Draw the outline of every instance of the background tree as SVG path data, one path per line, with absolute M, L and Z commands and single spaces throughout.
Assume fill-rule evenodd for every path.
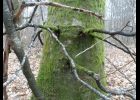
M 110 20 L 105 22 L 105 26 L 106 30 L 113 31 L 118 31 L 128 23 L 128 26 L 123 29 L 123 32 L 125 32 L 129 34 L 132 30 L 132 32 L 136 32 L 136 0 L 112 0 L 114 1 L 110 0 L 106 0 L 106 8 L 105 6 L 106 10 L 105 15 L 106 19 L 108 19 Z M 131 46 L 132 47 L 136 46 L 135 45 L 135 41 L 136 43 L 135 37 L 127 37 L 117 36 L 117 38 L 121 40 L 121 41 L 127 45 Z M 120 46 L 119 44 L 112 39 L 110 39 L 111 41 Z M 134 27 L 131 27 L 132 26 Z
M 91 70 L 97 73 L 102 77 L 104 76 L 104 47 L 102 41 L 98 46 L 98 44 L 92 49 L 75 58 L 75 55 L 97 42 L 97 39 L 92 36 L 93 35 L 98 35 L 96 36 L 104 37 L 100 34 L 94 33 L 91 35 L 87 34 L 81 33 L 83 28 L 89 30 L 87 29 L 94 28 L 103 28 L 104 26 L 102 21 L 97 18 L 93 16 L 83 14 L 79 12 L 75 12 L 70 10 L 66 10 L 59 8 L 48 7 L 48 19 L 45 27 L 51 27 L 51 28 L 58 37 L 64 44 L 71 57 L 75 60 L 77 66 L 75 67 L 79 67 L 78 73 L 80 76 L 80 78 L 89 83 L 94 87 L 98 88 L 94 80 L 88 76 L 83 72 L 84 68 Z M 43 55 L 40 69 L 37 81 L 39 86 L 43 92 L 47 100 L 87 100 L 98 99 L 98 96 L 96 95 L 88 89 L 87 89 L 82 85 L 78 82 L 76 80 L 71 71 L 69 62 L 63 53 L 62 49 L 59 45 L 52 37 L 52 36 L 45 31 L 46 35 L 45 39 L 45 43 L 43 51 Z M 77 7 L 88 9 L 92 11 L 99 12 L 103 14 L 104 10 L 104 0 L 88 0 L 84 1 L 78 0 L 50 0 L 53 1 L 58 2 L 64 4 Z M 105 81 L 102 80 L 102 81 L 105 86 Z

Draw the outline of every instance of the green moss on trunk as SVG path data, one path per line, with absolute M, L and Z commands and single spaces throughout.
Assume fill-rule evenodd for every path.
M 103 22 L 102 22 L 96 18 L 97 17 L 87 15 L 79 12 L 75 12 L 70 10 L 61 8 L 49 7 L 48 20 L 46 26 L 48 26 L 59 27 L 60 29 L 59 39 L 65 44 L 67 50 L 76 63 L 77 64 L 88 69 L 93 71 L 101 75 L 101 77 L 104 76 L 104 70 L 103 66 L 104 62 L 104 48 L 103 43 L 98 44 L 92 49 L 75 58 L 75 55 L 87 48 L 98 41 L 98 40 L 91 36 L 86 34 L 81 33 L 81 29 L 80 26 L 84 27 L 84 29 L 91 28 L 103 28 Z M 46 98 L 46 100 L 94 100 L 98 99 L 98 96 L 85 87 L 83 86 L 78 82 L 76 80 L 72 74 L 71 71 L 69 64 L 64 54 L 62 49 L 57 42 L 53 39 L 49 33 L 45 32 L 46 34 L 45 40 L 46 40 L 43 51 L 43 55 L 40 68 L 39 74 L 37 80 L 38 84 L 43 92 Z M 104 6 L 104 0 L 54 0 L 50 0 L 53 1 L 58 2 L 69 5 L 82 8 L 88 9 L 97 12 L 103 12 Z M 93 79 L 85 74 L 84 72 L 80 71 L 78 71 L 80 78 L 84 80 L 90 84 L 94 87 L 98 88 Z M 100 33 L 96 35 L 103 37 Z M 105 81 L 101 81 L 104 83 L 105 85 Z M 79 28 L 75 27 L 78 26 Z M 92 33 L 95 34 L 97 33 Z

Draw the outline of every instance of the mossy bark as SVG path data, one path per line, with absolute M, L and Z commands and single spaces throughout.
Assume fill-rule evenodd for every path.
M 75 12 L 70 10 L 61 8 L 49 7 L 48 20 L 46 26 L 59 28 L 61 30 L 55 31 L 56 32 L 60 41 L 65 45 L 67 50 L 70 55 L 74 60 L 76 64 L 81 66 L 100 74 L 101 77 L 104 76 L 104 47 L 102 42 L 98 44 L 93 48 L 84 53 L 76 58 L 75 59 L 75 55 L 87 48 L 98 41 L 97 39 L 90 35 L 82 33 L 82 28 L 80 26 L 84 27 L 84 29 L 93 28 L 103 28 L 103 22 L 96 18 L 97 17 L 87 15 L 79 12 Z M 80 83 L 76 81 L 75 77 L 73 76 L 70 68 L 69 63 L 63 52 L 62 48 L 60 46 L 52 37 L 48 32 L 44 32 L 46 33 L 44 49 L 43 50 L 43 55 L 40 68 L 39 74 L 37 80 L 38 84 L 43 92 L 46 98 L 46 100 L 94 100 L 98 99 L 98 96 L 96 95 L 88 89 L 80 84 Z M 51 1 L 59 2 L 64 4 L 73 6 L 88 9 L 97 12 L 103 12 L 104 6 L 104 0 L 52 0 Z M 93 86 L 93 87 L 98 88 L 94 80 L 83 72 L 82 71 L 78 71 L 79 77 Z M 101 34 L 93 33 L 101 37 L 103 37 Z M 105 81 L 101 81 L 104 83 L 105 85 Z

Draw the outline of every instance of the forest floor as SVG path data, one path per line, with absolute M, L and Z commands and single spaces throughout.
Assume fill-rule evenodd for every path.
M 115 48 L 108 48 L 104 51 L 106 51 L 106 57 L 116 66 L 118 67 L 116 68 L 120 70 L 118 71 L 116 71 L 116 70 L 110 62 L 109 63 L 107 59 L 105 62 L 105 69 L 107 76 L 107 81 L 109 85 L 108 87 L 112 89 L 119 88 L 119 87 L 128 88 L 126 87 L 130 88 L 131 86 L 130 82 L 127 79 L 126 81 L 126 77 L 127 77 L 135 83 L 136 77 L 136 66 L 134 62 L 132 60 L 130 56 L 120 50 L 119 50 Z M 19 76 L 15 81 L 8 85 L 7 90 L 8 96 L 8 100 L 29 100 L 31 95 L 31 90 L 30 90 L 26 80 L 21 71 L 19 75 Z M 42 49 L 43 48 L 32 48 L 29 57 L 30 65 L 32 69 L 33 73 L 35 76 L 36 79 L 38 73 L 39 67 L 40 62 L 42 54 L 41 55 Z M 14 72 L 15 72 L 18 67 L 19 69 L 19 63 L 14 53 L 12 53 L 14 52 L 10 53 L 9 62 L 8 77 L 10 78 Z M 113 96 L 112 100 L 131 100 L 127 98 L 122 96 Z M 124 75 L 120 74 L 120 72 L 126 75 L 124 78 Z

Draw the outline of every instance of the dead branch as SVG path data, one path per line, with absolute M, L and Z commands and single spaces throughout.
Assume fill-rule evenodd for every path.
M 90 15 L 90 16 L 94 16 L 98 18 L 103 20 L 102 17 L 104 17 L 100 15 L 95 13 L 95 12 L 81 8 L 74 7 L 62 4 L 54 2 L 50 2 L 46 1 L 47 2 L 27 2 L 23 5 L 26 7 L 30 6 L 43 5 L 56 7 L 61 8 L 71 9 L 71 10 L 84 13 Z
M 119 42 L 123 47 L 127 50 L 131 57 L 134 61 L 136 64 L 136 62 L 135 58 L 134 58 L 132 53 L 126 45 L 117 38 L 114 36 L 112 38 Z
M 79 56 L 89 50 L 93 48 L 94 48 L 94 46 L 102 42 L 102 40 L 99 41 L 95 43 L 89 47 L 82 51 L 77 54 L 76 54 L 75 58 Z M 112 36 L 109 36 L 103 39 L 104 40 L 105 40 L 111 37 Z
M 126 80 L 130 82 L 133 87 L 133 88 L 137 89 L 134 87 L 136 87 L 133 83 L 124 73 L 119 70 L 117 70 L 117 66 L 113 64 L 110 60 L 111 59 L 109 59 L 106 57 L 105 57 L 111 64 L 121 75 L 122 73 L 122 75 Z
M 112 90 L 107 88 L 104 86 L 103 85 L 100 81 L 101 81 L 101 79 L 99 75 L 100 74 L 97 74 L 94 72 L 87 69 L 86 68 L 79 65 L 76 66 L 78 66 L 77 69 L 84 72 L 95 80 L 98 87 L 103 91 L 112 95 L 124 95 L 129 97 L 133 99 L 133 100 L 137 100 L 136 99 L 132 94 L 128 93 L 128 90 L 126 89 L 122 89 L 120 88 Z
M 29 20 L 28 23 L 31 23 L 32 20 L 38 7 L 38 5 L 35 6 L 35 7 Z M 37 0 L 38 2 L 40 1 L 38 0 Z M 23 3 L 23 5 L 24 5 L 24 4 Z
M 113 74 L 117 71 L 118 71 L 125 67 L 132 62 L 134 61 L 132 60 L 130 61 L 121 67 L 114 71 L 110 73 L 108 73 L 108 75 Z
M 109 41 L 105 39 L 104 41 L 101 37 L 100 37 L 93 35 L 95 37 L 100 40 L 102 40 L 107 43 L 119 49 L 128 54 L 130 53 L 130 52 L 121 47 L 117 46 L 116 44 L 112 43 Z M 131 52 L 132 54 L 132 55 L 136 56 L 136 53 Z

